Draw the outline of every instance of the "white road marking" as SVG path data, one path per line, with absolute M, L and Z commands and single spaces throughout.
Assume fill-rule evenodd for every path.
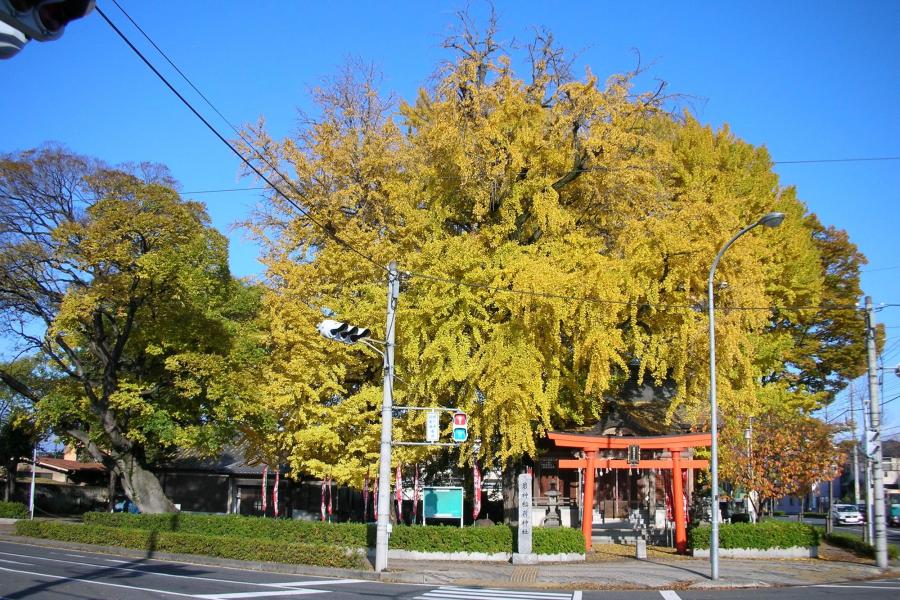
M 89 557 L 82 555 L 67 553 L 65 553 L 66 556 L 75 557 L 85 559 L 89 558 Z
M 675 591 L 669 590 L 661 590 L 660 593 L 664 600 L 681 600 L 679 595 Z
M 574 591 L 572 596 L 572 600 L 582 600 L 582 592 L 580 591 Z
M 278 596 L 290 596 L 314 594 L 330 593 L 324 590 L 296 589 L 294 590 L 272 591 L 246 592 L 236 593 L 209 594 L 195 595 L 192 597 L 207 600 L 223 600 L 249 598 L 258 598 Z
M 101 559 L 110 562 L 122 564 L 127 564 L 134 561 L 130 561 L 111 559 Z
M 151 568 L 143 569 L 116 566 L 110 565 L 51 558 L 31 555 L 13 553 L 0 551 L 0 555 L 14 556 L 21 558 L 28 558 L 52 562 L 121 571 L 131 572 L 170 578 L 185 579 L 207 582 L 223 583 L 240 585 L 245 586 L 256 586 L 266 587 L 282 585 L 277 583 L 273 584 L 250 582 L 209 577 L 192 576 L 168 573 L 156 571 Z
M 10 560 L 0 559 L 0 562 L 23 565 L 34 566 L 34 564 L 32 563 L 18 561 Z
M 467 588 L 451 586 L 443 586 L 416 597 L 423 600 L 436 599 L 471 599 L 494 600 L 573 600 L 574 594 L 568 593 L 525 591 L 516 591 L 487 588 Z
M 364 580 L 350 579 L 322 579 L 318 580 L 301 581 L 287 582 L 266 583 L 254 584 L 270 587 L 289 588 L 307 586 L 329 585 L 338 584 L 358 583 Z
M 18 574 L 31 575 L 45 578 L 83 583 L 87 584 L 120 588 L 170 595 L 194 598 L 198 596 L 164 590 L 104 582 L 87 579 L 83 579 L 40 573 L 0 567 L 0 571 L 5 571 Z
M 863 589 L 876 589 L 885 590 L 896 589 L 900 590 L 900 585 L 887 586 L 883 585 L 861 585 L 839 584 L 818 584 L 820 585 L 809 586 L 811 587 L 834 588 Z

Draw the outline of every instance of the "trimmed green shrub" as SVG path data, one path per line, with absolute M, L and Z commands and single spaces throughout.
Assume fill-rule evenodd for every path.
M 812 526 L 803 523 L 767 520 L 755 524 L 747 523 L 721 524 L 719 528 L 719 547 L 723 549 L 766 549 L 800 547 L 809 547 L 818 545 L 819 537 L 818 531 Z M 709 549 L 710 526 L 705 525 L 691 529 L 689 536 L 689 546 L 693 549 Z
M 25 504 L 18 502 L 10 502 L 0 501 L 0 518 L 10 518 L 21 519 L 29 517 L 29 510 Z
M 201 515 L 181 513 L 167 514 L 85 513 L 85 525 L 204 535 L 267 539 L 272 541 L 295 542 L 360 548 L 375 547 L 375 525 L 355 523 L 327 523 L 229 515 Z M 390 537 L 390 548 L 415 551 L 456 552 L 513 552 L 515 531 L 504 525 L 487 527 L 418 526 L 396 525 Z M 584 541 L 580 530 L 565 528 L 535 528 L 534 551 L 540 554 L 571 553 L 584 553 Z
M 532 545 L 535 553 L 544 555 L 566 553 L 585 553 L 585 542 L 582 530 L 564 527 L 552 528 L 541 527 L 533 529 L 533 536 Z
M 96 525 L 83 525 L 35 520 L 16 522 L 16 531 L 18 535 L 74 542 L 131 548 L 142 550 L 205 555 L 231 559 L 261 561 L 361 569 L 367 568 L 368 563 L 361 553 L 336 546 L 290 543 L 253 538 L 201 535 L 146 529 L 108 527 Z
M 331 523 L 230 515 L 200 515 L 183 513 L 143 514 L 92 512 L 84 515 L 85 524 L 113 527 L 219 536 L 226 536 L 268 539 L 274 541 L 292 542 L 365 548 L 368 544 L 367 524 L 357 523 Z M 374 525 L 370 540 L 374 546 Z
M 499 525 L 487 527 L 421 526 L 398 526 L 393 527 L 389 543 L 390 548 L 396 549 L 427 552 L 483 552 L 487 553 L 510 552 L 513 544 L 513 535 L 509 526 Z
M 823 539 L 831 545 L 843 548 L 851 551 L 859 556 L 874 559 L 875 557 L 875 550 L 874 546 L 865 542 L 858 537 L 852 535 L 840 533 L 832 533 L 823 535 Z M 898 547 L 888 543 L 887 547 L 889 559 L 893 560 L 898 558 Z

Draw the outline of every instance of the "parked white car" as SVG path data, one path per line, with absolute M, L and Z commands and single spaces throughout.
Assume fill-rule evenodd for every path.
M 832 510 L 832 518 L 835 524 L 860 524 L 864 523 L 864 519 L 856 506 L 848 504 L 835 504 Z

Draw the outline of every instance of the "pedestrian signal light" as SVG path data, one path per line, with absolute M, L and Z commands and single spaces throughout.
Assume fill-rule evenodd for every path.
M 468 437 L 468 415 L 463 412 L 456 412 L 453 416 L 453 425 L 452 438 L 454 442 L 461 443 L 467 441 Z

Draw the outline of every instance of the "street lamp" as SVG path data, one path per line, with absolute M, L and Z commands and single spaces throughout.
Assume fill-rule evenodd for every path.
M 710 269 L 708 281 L 708 299 L 710 354 L 710 375 L 711 443 L 711 538 L 710 542 L 711 580 L 718 580 L 718 463 L 716 374 L 715 349 L 715 332 L 713 278 L 720 259 L 732 244 L 742 236 L 758 226 L 776 227 L 781 224 L 784 219 L 785 215 L 779 212 L 772 212 L 767 214 L 754 223 L 744 228 L 731 238 L 721 249 L 716 256 Z
M 396 327 L 395 313 L 399 289 L 399 277 L 396 262 L 392 261 L 388 267 L 388 284 L 386 334 L 384 342 L 384 352 L 378 351 L 383 356 L 383 380 L 382 421 L 376 525 L 375 571 L 380 572 L 386 569 L 388 561 L 388 548 L 390 529 L 390 481 L 392 434 L 392 394 L 394 374 L 395 331 Z M 349 344 L 359 342 L 366 343 L 371 331 L 367 328 L 355 327 L 333 320 L 324 320 L 316 327 L 324 337 Z

